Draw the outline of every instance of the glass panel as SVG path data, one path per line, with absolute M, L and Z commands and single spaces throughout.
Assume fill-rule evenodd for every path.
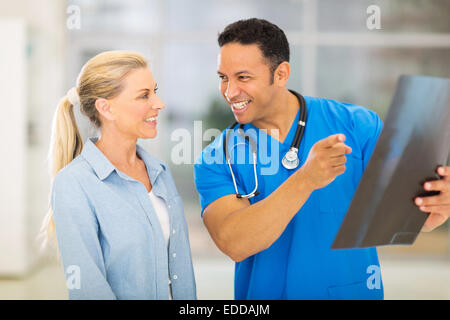
M 164 64 L 162 77 L 165 85 L 164 92 L 167 107 L 171 110 L 165 110 L 176 113 L 183 117 L 194 119 L 195 116 L 207 111 L 209 105 L 214 98 L 219 96 L 219 79 L 217 75 L 217 56 L 219 52 L 219 48 L 215 43 L 207 44 L 192 44 L 171 42 L 164 46 L 163 60 L 164 58 Z
M 450 49 L 399 48 L 389 48 L 319 47 L 317 65 L 317 96 L 335 99 L 365 106 L 374 110 L 384 117 L 392 98 L 398 78 L 402 74 L 417 74 L 441 77 L 450 77 L 450 70 L 448 66 L 450 62 Z
M 292 45 L 291 43 L 290 48 L 290 63 L 291 69 L 289 81 L 288 80 L 287 88 L 298 91 L 300 93 L 302 93 L 302 47 L 297 45 Z
M 82 32 L 88 31 L 103 32 L 131 32 L 142 33 L 157 30 L 163 22 L 163 9 L 159 0 L 136 0 L 132 1 L 110 0 L 73 0 L 68 1 L 69 5 L 76 5 L 80 7 L 81 29 Z
M 302 13 L 302 1 L 292 0 L 273 1 L 269 0 L 232 0 L 220 2 L 205 0 L 196 0 L 188 1 L 170 0 L 166 1 L 158 0 L 136 0 L 132 1 L 110 0 L 71 0 L 68 4 L 80 6 L 83 31 L 117 31 L 124 32 L 131 31 L 139 33 L 158 30 L 164 30 L 164 32 L 187 32 L 198 31 L 216 34 L 228 24 L 238 20 L 254 17 L 264 18 L 278 25 L 283 29 L 301 29 L 302 19 L 298 19 Z
M 317 5 L 319 19 L 318 20 L 318 30 L 328 32 L 368 32 L 366 21 L 371 14 L 366 13 L 367 8 L 371 5 L 376 5 L 380 8 L 381 26 L 383 32 L 450 32 L 450 1 L 446 0 L 341 0 L 337 1 L 333 0 L 318 0 Z
M 170 0 L 168 3 L 168 12 L 170 12 L 169 31 L 177 31 L 210 30 L 215 32 L 220 31 L 228 24 L 241 19 L 245 19 L 255 17 L 266 19 L 276 24 L 284 30 L 293 29 L 297 30 L 301 29 L 302 21 L 301 17 L 302 13 L 302 1 L 290 0 L 273 1 L 271 0 L 238 0 L 218 1 L 202 0 L 188 1 Z

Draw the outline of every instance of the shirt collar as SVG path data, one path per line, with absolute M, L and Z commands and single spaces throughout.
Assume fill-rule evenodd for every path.
M 95 172 L 99 179 L 104 180 L 115 170 L 121 177 L 125 178 L 101 151 L 97 147 L 95 144 L 99 138 L 88 138 L 86 141 L 81 154 L 91 166 Z M 161 172 L 166 170 L 166 167 L 164 163 L 148 154 L 141 146 L 137 144 L 136 147 L 138 156 L 143 160 L 146 165 L 149 178 L 152 184 L 154 184 L 158 176 Z

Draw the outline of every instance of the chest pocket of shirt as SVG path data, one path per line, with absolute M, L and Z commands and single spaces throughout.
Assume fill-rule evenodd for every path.
M 340 221 L 344 218 L 363 173 L 363 159 L 358 155 L 353 155 L 351 154 L 347 156 L 346 171 L 342 174 L 336 177 L 334 181 L 327 186 L 319 190 L 319 196 L 318 201 L 320 201 L 319 209 L 322 214 L 334 214 Z

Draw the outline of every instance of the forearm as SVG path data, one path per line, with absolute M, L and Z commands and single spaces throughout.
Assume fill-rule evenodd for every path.
M 279 238 L 291 220 L 304 204 L 314 189 L 308 183 L 307 179 L 302 179 L 303 173 L 301 168 L 288 179 L 268 197 L 254 204 L 236 211 L 227 216 L 222 223 L 218 237 L 218 244 L 221 249 L 235 261 L 240 261 L 269 247 Z

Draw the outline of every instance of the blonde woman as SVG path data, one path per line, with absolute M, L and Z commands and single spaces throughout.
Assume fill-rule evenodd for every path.
M 196 299 L 196 290 L 186 223 L 182 204 L 168 166 L 161 161 L 153 157 L 137 144 L 137 138 L 156 138 L 158 113 L 164 109 L 164 104 L 156 94 L 157 86 L 152 74 L 144 58 L 137 53 L 122 51 L 110 51 L 99 54 L 87 62 L 80 72 L 76 87 L 72 88 L 61 101 L 56 111 L 51 145 L 52 171 L 54 177 L 51 196 L 51 209 L 45 222 L 49 236 L 56 231 L 56 237 L 64 269 L 71 278 L 68 284 L 69 299 Z M 73 107 L 78 107 L 101 132 L 100 138 L 91 138 L 83 145 L 74 117 Z

